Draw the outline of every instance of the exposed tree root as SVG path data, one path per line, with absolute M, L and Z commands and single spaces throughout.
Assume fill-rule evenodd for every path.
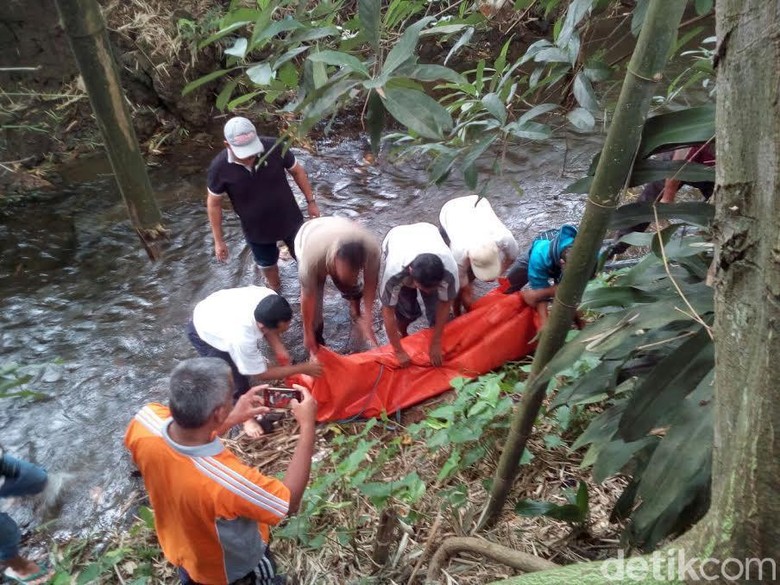
M 450 557 L 460 552 L 471 552 L 488 558 L 524 572 L 544 571 L 559 568 L 559 565 L 527 553 L 520 552 L 482 539 L 470 537 L 453 537 L 445 540 L 431 559 L 426 579 L 426 583 L 437 583 L 443 567 Z

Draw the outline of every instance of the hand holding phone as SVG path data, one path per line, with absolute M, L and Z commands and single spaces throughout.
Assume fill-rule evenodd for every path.
M 264 391 L 264 402 L 265 406 L 276 409 L 287 409 L 291 408 L 290 402 L 294 399 L 301 403 L 303 396 L 301 391 L 296 389 L 275 387 L 267 387 Z

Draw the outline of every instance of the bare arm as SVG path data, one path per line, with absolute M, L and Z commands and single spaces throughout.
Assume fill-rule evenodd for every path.
M 220 197 L 208 193 L 206 202 L 207 206 L 207 213 L 214 241 L 215 253 L 216 258 L 220 261 L 226 261 L 228 257 L 228 249 L 224 241 L 222 227 L 222 201 Z
M 297 374 L 304 374 L 316 377 L 320 376 L 323 369 L 322 365 L 316 362 L 305 362 L 298 364 L 273 366 L 269 368 L 264 372 L 254 377 L 261 381 L 281 379 Z
M 556 285 L 540 289 L 526 289 L 521 292 L 521 295 L 528 306 L 535 307 L 542 301 L 554 297 L 557 289 Z
M 274 353 L 278 365 L 283 366 L 289 365 L 291 362 L 290 357 L 278 333 L 272 330 L 266 330 L 264 333 L 264 337 Z
M 304 345 L 311 354 L 316 353 L 318 346 L 314 329 L 314 321 L 316 309 L 317 296 L 315 292 L 311 291 L 309 287 L 302 286 L 301 291 L 301 307 L 303 326 L 303 333 Z
M 307 208 L 309 217 L 319 217 L 320 215 L 319 209 L 316 203 L 306 171 L 300 163 L 296 162 L 296 164 L 290 169 L 288 171 L 304 195 L 307 202 Z
M 403 348 L 400 341 L 401 337 L 396 318 L 395 307 L 383 306 L 382 310 L 382 314 L 386 332 L 389 341 L 395 352 L 401 367 L 405 367 L 409 364 L 410 360 L 408 355 Z
M 292 412 L 300 426 L 300 434 L 289 466 L 282 481 L 290 491 L 289 514 L 297 512 L 304 492 L 310 476 L 311 462 L 314 450 L 315 438 L 316 402 L 309 392 L 305 388 L 295 385 L 303 394 L 303 400 L 299 403 L 293 399 L 292 404 Z
M 682 184 L 682 181 L 672 178 L 665 180 L 663 189 L 660 200 L 663 203 L 672 203 L 675 201 L 676 195 Z M 685 160 L 689 149 L 677 149 L 673 154 L 672 160 Z
M 376 298 L 378 283 L 378 275 L 379 271 L 378 266 L 367 265 L 364 271 L 364 286 L 362 302 L 363 302 L 363 312 L 361 316 L 361 324 L 364 336 L 376 347 L 378 343 L 372 326 L 373 324 L 373 311 Z
M 441 342 L 444 328 L 448 319 L 451 303 L 452 302 L 439 300 L 437 304 L 435 322 L 429 352 L 432 365 L 437 366 L 441 366 L 443 362 L 443 358 L 441 346 Z

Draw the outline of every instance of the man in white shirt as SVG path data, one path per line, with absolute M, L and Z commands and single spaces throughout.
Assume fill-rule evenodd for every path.
M 474 299 L 472 283 L 476 280 L 487 282 L 494 281 L 509 268 L 517 257 L 519 252 L 519 246 L 512 234 L 495 214 L 488 200 L 475 195 L 471 195 L 448 200 L 442 207 L 439 218 L 444 238 L 448 243 L 453 256 L 458 266 L 459 290 L 454 305 L 455 316 L 461 314 L 461 306 L 464 311 L 469 311 Z
M 301 373 L 318 377 L 322 372 L 321 364 L 313 362 L 290 364 L 290 358 L 280 337 L 289 327 L 292 316 L 290 305 L 284 298 L 269 288 L 254 286 L 219 290 L 198 303 L 188 326 L 188 337 L 199 355 L 206 357 L 219 357 L 231 366 L 236 398 L 248 391 L 250 387 L 262 381 L 274 380 Z M 257 438 L 263 434 L 263 427 L 253 418 L 244 423 L 243 427 L 248 437 Z M 269 366 L 265 353 L 266 344 L 271 347 L 278 365 Z
M 440 366 L 443 361 L 441 346 L 442 333 L 449 315 L 451 305 L 457 293 L 458 269 L 452 254 L 435 226 L 429 223 L 418 223 L 409 225 L 397 226 L 389 231 L 382 244 L 382 251 L 384 263 L 380 286 L 383 318 L 388 339 L 395 351 L 399 364 L 403 367 L 409 365 L 410 359 L 399 341 L 407 335 L 409 325 L 422 315 L 417 297 L 418 289 L 424 301 L 426 316 L 433 331 L 429 352 L 432 366 Z

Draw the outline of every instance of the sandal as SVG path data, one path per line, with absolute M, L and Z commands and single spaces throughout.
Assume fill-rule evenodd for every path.
M 14 582 L 27 585 L 42 585 L 49 582 L 55 573 L 53 569 L 50 568 L 46 562 L 35 563 L 40 567 L 38 571 L 26 577 L 22 577 L 14 571 L 10 567 L 5 569 L 3 576 Z

